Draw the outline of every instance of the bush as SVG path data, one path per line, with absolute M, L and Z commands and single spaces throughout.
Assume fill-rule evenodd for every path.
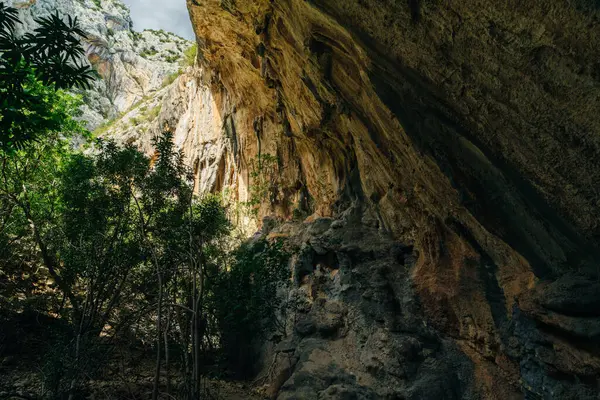
M 141 57 L 146 58 L 151 57 L 157 54 L 158 54 L 158 50 L 153 46 L 149 49 L 147 48 L 143 50 L 140 54 Z
M 279 158 L 276 156 L 267 153 L 258 155 L 257 159 L 251 159 L 249 163 L 251 182 L 249 189 L 250 198 L 244 205 L 249 208 L 252 215 L 258 215 L 259 208 L 267 198 L 270 204 L 274 204 L 277 200 L 279 181 Z
M 256 242 L 243 245 L 239 248 L 229 269 L 221 272 L 216 278 L 210 299 L 218 322 L 222 349 L 229 368 L 240 378 L 250 376 L 253 372 L 253 363 L 256 358 L 257 346 L 277 324 L 277 310 L 282 301 L 277 294 L 279 289 L 289 284 L 288 254 L 281 241 L 273 242 L 262 239 Z
M 67 108 L 74 100 L 57 89 L 68 89 L 76 87 L 89 89 L 95 75 L 92 69 L 81 61 L 85 53 L 78 38 L 85 35 L 75 19 L 69 18 L 66 22 L 57 14 L 34 20 L 40 27 L 22 36 L 18 36 L 19 14 L 16 8 L 8 7 L 0 1 L 0 148 L 9 152 L 22 148 L 27 144 L 38 140 L 53 133 L 73 131 L 72 115 Z
M 194 44 L 184 51 L 184 54 L 183 67 L 192 66 L 195 64 L 195 61 L 197 57 L 198 52 L 198 48 L 197 44 Z
M 162 86 L 163 88 L 170 85 L 171 84 L 182 74 L 182 70 L 181 69 L 171 74 L 164 78 Z

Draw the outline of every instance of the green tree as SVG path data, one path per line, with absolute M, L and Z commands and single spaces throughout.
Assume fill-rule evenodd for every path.
M 192 179 L 181 154 L 175 151 L 171 133 L 167 133 L 155 140 L 156 153 L 151 159 L 131 146 L 120 147 L 109 141 L 99 141 L 93 153 L 85 154 L 74 150 L 65 136 L 54 134 L 2 158 L 0 177 L 0 240 L 5 245 L 0 251 L 0 283 L 9 283 L 1 293 L 0 300 L 10 309 L 18 311 L 29 308 L 59 316 L 69 324 L 73 337 L 63 334 L 48 356 L 45 370 L 51 397 L 73 397 L 84 389 L 85 383 L 106 360 L 109 351 L 98 352 L 107 339 L 132 335 L 155 343 L 156 361 L 154 396 L 158 398 L 161 371 L 165 372 L 169 392 L 174 349 L 181 357 L 179 374 L 183 379 L 183 388 L 176 396 L 193 400 L 202 394 L 202 366 L 205 355 L 218 351 L 223 352 L 233 369 L 242 375 L 249 373 L 257 344 L 275 326 L 279 303 L 278 291 L 288 281 L 287 254 L 280 242 L 255 241 L 232 253 L 229 235 L 231 227 L 219 196 L 206 195 L 199 198 L 193 195 Z
M 182 154 L 176 151 L 170 132 L 154 140 L 155 154 L 151 159 L 131 146 L 120 147 L 111 142 L 98 142 L 92 154 L 83 154 L 73 148 L 71 138 L 86 133 L 76 119 L 80 101 L 62 90 L 77 86 L 87 87 L 93 76 L 91 69 L 80 61 L 85 56 L 78 39 L 84 35 L 75 19 L 62 20 L 58 15 L 37 19 L 38 28 L 17 38 L 18 11 L 0 2 L 0 287 L 0 305 L 4 311 L 24 314 L 28 310 L 59 317 L 64 327 L 46 362 L 47 392 L 40 397 L 75 397 L 96 368 L 103 364 L 98 351 L 101 336 L 115 338 L 130 332 L 138 337 L 153 338 L 156 362 L 153 398 L 158 398 L 161 370 L 166 372 L 167 393 L 170 389 L 171 349 L 176 349 L 181 355 L 181 372 L 184 382 L 180 398 L 195 399 L 201 396 L 202 353 L 225 348 L 231 361 L 240 365 L 242 357 L 249 357 L 256 341 L 272 327 L 277 302 L 276 289 L 286 279 L 285 256 L 279 244 L 260 242 L 237 252 L 232 259 L 228 237 L 231 226 L 218 196 L 195 197 L 191 177 Z M 267 169 L 271 177 L 277 160 L 265 156 L 254 173 L 256 192 L 262 196 L 275 191 L 273 178 L 264 178 L 260 171 Z
M 38 300 L 44 293 L 39 287 L 47 287 L 50 279 L 65 294 L 69 293 L 66 282 L 62 279 L 57 270 L 59 262 L 50 252 L 49 246 L 56 237 L 56 227 L 58 223 L 58 213 L 62 206 L 58 190 L 58 184 L 66 156 L 71 150 L 68 138 L 85 130 L 71 117 L 80 103 L 68 94 L 59 91 L 52 94 L 52 107 L 55 113 L 63 116 L 59 124 L 61 134 L 53 133 L 27 147 L 7 153 L 0 150 L 0 244 L 0 264 L 4 279 L 10 281 L 9 285 L 16 291 L 30 296 L 5 295 L 5 299 L 13 301 L 13 309 L 20 309 L 32 300 L 34 293 L 41 296 L 34 296 Z M 55 304 L 43 310 L 51 312 L 59 312 Z M 44 272 L 39 272 L 39 265 L 44 265 Z
M 81 61 L 85 53 L 78 38 L 86 36 L 78 25 L 77 18 L 73 19 L 69 16 L 65 23 L 57 14 L 47 17 L 36 19 L 37 28 L 21 37 L 16 36 L 16 26 L 20 23 L 16 9 L 0 2 L 0 149 L 9 150 L 22 147 L 29 142 L 61 129 L 64 121 L 69 117 L 62 108 L 56 106 L 58 101 L 56 91 L 70 88 L 74 86 L 88 87 L 94 76 L 92 69 Z

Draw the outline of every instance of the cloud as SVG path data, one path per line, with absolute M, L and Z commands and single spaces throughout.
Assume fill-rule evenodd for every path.
M 130 8 L 135 30 L 152 29 L 158 30 L 161 29 L 172 32 L 188 39 L 193 40 L 194 36 L 185 0 L 123 0 Z

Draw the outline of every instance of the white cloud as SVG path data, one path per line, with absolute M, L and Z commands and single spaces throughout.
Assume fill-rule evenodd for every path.
M 194 36 L 185 0 L 123 0 L 130 8 L 135 30 L 152 29 L 161 29 L 172 32 L 188 39 L 193 40 Z

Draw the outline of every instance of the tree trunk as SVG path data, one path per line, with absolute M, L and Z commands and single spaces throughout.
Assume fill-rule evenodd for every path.
M 158 300 L 157 311 L 157 338 L 156 342 L 157 346 L 156 353 L 156 367 L 155 372 L 153 389 L 152 396 L 152 400 L 157 400 L 159 392 L 159 387 L 161 364 L 161 342 L 162 340 L 161 335 L 162 325 L 161 321 L 162 315 L 162 294 L 163 296 L 162 277 L 157 263 L 156 267 L 157 269 L 157 273 L 159 284 Z
M 197 302 L 198 290 L 197 288 L 198 284 L 197 275 L 194 270 L 194 279 L 193 294 L 192 299 L 193 299 L 192 332 L 192 349 L 193 371 L 193 376 L 192 376 L 194 391 L 194 398 L 200 398 L 199 391 L 199 361 L 198 363 L 199 355 L 199 350 L 198 325 L 198 300 Z
M 75 368 L 80 368 L 78 367 L 79 361 L 80 351 L 81 335 L 81 331 L 79 331 L 76 338 L 75 361 Z M 69 390 L 69 395 L 68 400 L 73 400 L 75 394 L 75 390 L 77 379 L 77 371 L 75 371 L 74 374 L 73 378 L 72 378 Z
M 164 344 L 165 362 L 166 386 L 166 392 L 169 396 L 170 392 L 171 383 L 170 380 L 169 350 L 168 341 L 168 333 L 170 325 L 171 314 L 171 310 L 169 307 L 167 314 L 165 327 L 163 331 Z
M 84 309 L 80 318 L 78 330 L 76 338 L 75 357 L 74 368 L 75 366 L 76 370 L 71 381 L 68 400 L 73 400 L 75 393 L 75 389 L 77 381 L 77 373 L 79 372 L 81 345 L 81 338 L 84 333 L 84 316 L 88 305 L 89 299 L 91 295 L 91 290 L 88 285 L 88 294 L 86 302 L 84 304 Z

